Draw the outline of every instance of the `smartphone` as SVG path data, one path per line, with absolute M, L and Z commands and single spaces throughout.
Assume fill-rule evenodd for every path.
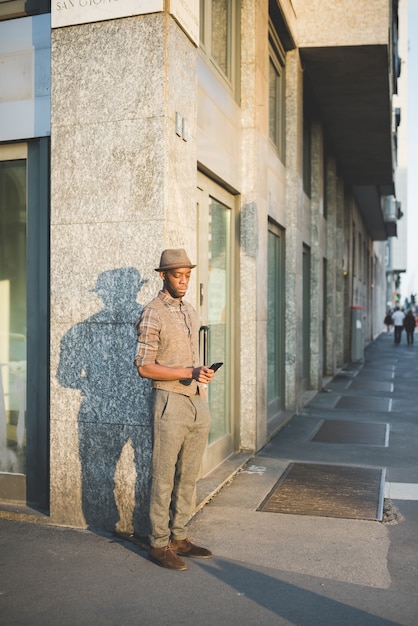
M 217 362 L 212 364 L 209 369 L 213 370 L 215 373 L 223 364 L 223 362 Z

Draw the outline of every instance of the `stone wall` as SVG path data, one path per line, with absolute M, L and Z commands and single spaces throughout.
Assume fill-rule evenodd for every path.
M 151 427 L 149 413 L 149 383 L 140 379 L 133 364 L 136 343 L 135 322 L 144 304 L 154 296 L 162 284 L 155 270 L 163 247 L 186 247 L 192 259 L 196 253 L 196 95 L 196 49 L 169 14 L 162 13 L 57 29 L 52 31 L 51 237 L 51 517 L 56 523 L 147 533 L 147 508 L 151 452 Z M 188 122 L 189 136 L 179 136 L 175 131 L 176 112 Z

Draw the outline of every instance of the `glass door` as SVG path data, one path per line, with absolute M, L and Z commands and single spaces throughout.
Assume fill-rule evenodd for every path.
M 284 333 L 284 231 L 270 221 L 268 235 L 268 287 L 267 302 L 268 306 L 267 315 L 267 342 L 268 374 L 267 386 L 268 404 L 268 423 L 273 422 L 283 407 L 284 399 L 284 368 L 285 358 Z
M 46 510 L 49 505 L 48 442 L 49 390 L 49 138 L 42 138 L 28 143 L 0 145 L 0 500 L 19 502 Z
M 0 374 L 0 468 L 2 483 L 6 485 L 4 497 L 13 489 L 10 498 L 14 495 L 16 500 L 24 500 L 26 496 L 25 476 L 26 472 L 26 374 L 27 352 L 26 274 L 27 182 L 27 145 L 23 144 L 10 147 L 7 153 L 3 150 L 0 156 L 9 157 L 0 160 Z
M 203 473 L 207 473 L 234 451 L 232 409 L 234 402 L 232 387 L 236 370 L 234 366 L 232 332 L 232 291 L 237 286 L 232 284 L 233 270 L 233 241 L 234 201 L 233 196 L 201 175 L 200 179 L 198 209 L 199 231 L 198 299 L 201 328 L 201 360 L 210 365 L 215 362 L 224 362 L 207 390 L 211 413 L 211 428 L 209 436 L 208 447 L 203 460 Z

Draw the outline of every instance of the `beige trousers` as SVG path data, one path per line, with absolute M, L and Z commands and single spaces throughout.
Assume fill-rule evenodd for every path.
M 152 547 L 166 547 L 171 539 L 181 540 L 187 537 L 186 525 L 191 516 L 196 484 L 204 451 L 207 441 L 210 424 L 209 406 L 207 400 L 200 395 L 189 396 L 157 389 L 153 389 L 154 410 L 154 431 L 150 512 L 151 535 L 150 539 Z

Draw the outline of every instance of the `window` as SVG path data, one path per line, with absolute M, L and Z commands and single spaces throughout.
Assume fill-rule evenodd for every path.
M 311 161 L 312 157 L 312 124 L 315 117 L 318 117 L 318 112 L 315 113 L 316 107 L 312 90 L 306 73 L 304 73 L 303 86 L 303 189 L 305 194 L 310 198 L 311 196 L 311 185 L 312 165 Z
M 353 277 L 357 276 L 356 258 L 357 258 L 356 242 L 355 229 L 355 225 L 353 221 L 352 226 L 352 259 L 351 259 L 353 271 Z
M 328 216 L 328 165 L 329 163 L 327 147 L 328 146 L 324 145 L 323 160 L 323 216 L 326 220 Z
M 0 0 L 0 20 L 10 19 L 23 16 L 33 15 L 50 12 L 50 0 Z
M 275 33 L 271 31 L 269 37 L 269 137 L 277 149 L 280 158 L 284 163 L 285 157 L 285 81 L 284 58 L 284 51 Z
M 302 275 L 302 300 L 303 308 L 302 331 L 302 365 L 303 383 L 304 389 L 309 389 L 310 385 L 310 344 L 311 334 L 310 330 L 311 318 L 311 281 L 310 277 L 311 269 L 311 252 L 309 247 L 303 244 Z
M 311 121 L 308 115 L 304 112 L 303 127 L 303 189 L 306 195 L 310 198 L 311 196 Z
M 233 89 L 235 88 L 236 78 L 237 55 L 238 43 L 238 8 L 239 4 L 237 0 L 200 0 L 200 45 L 201 49 L 218 71 Z

